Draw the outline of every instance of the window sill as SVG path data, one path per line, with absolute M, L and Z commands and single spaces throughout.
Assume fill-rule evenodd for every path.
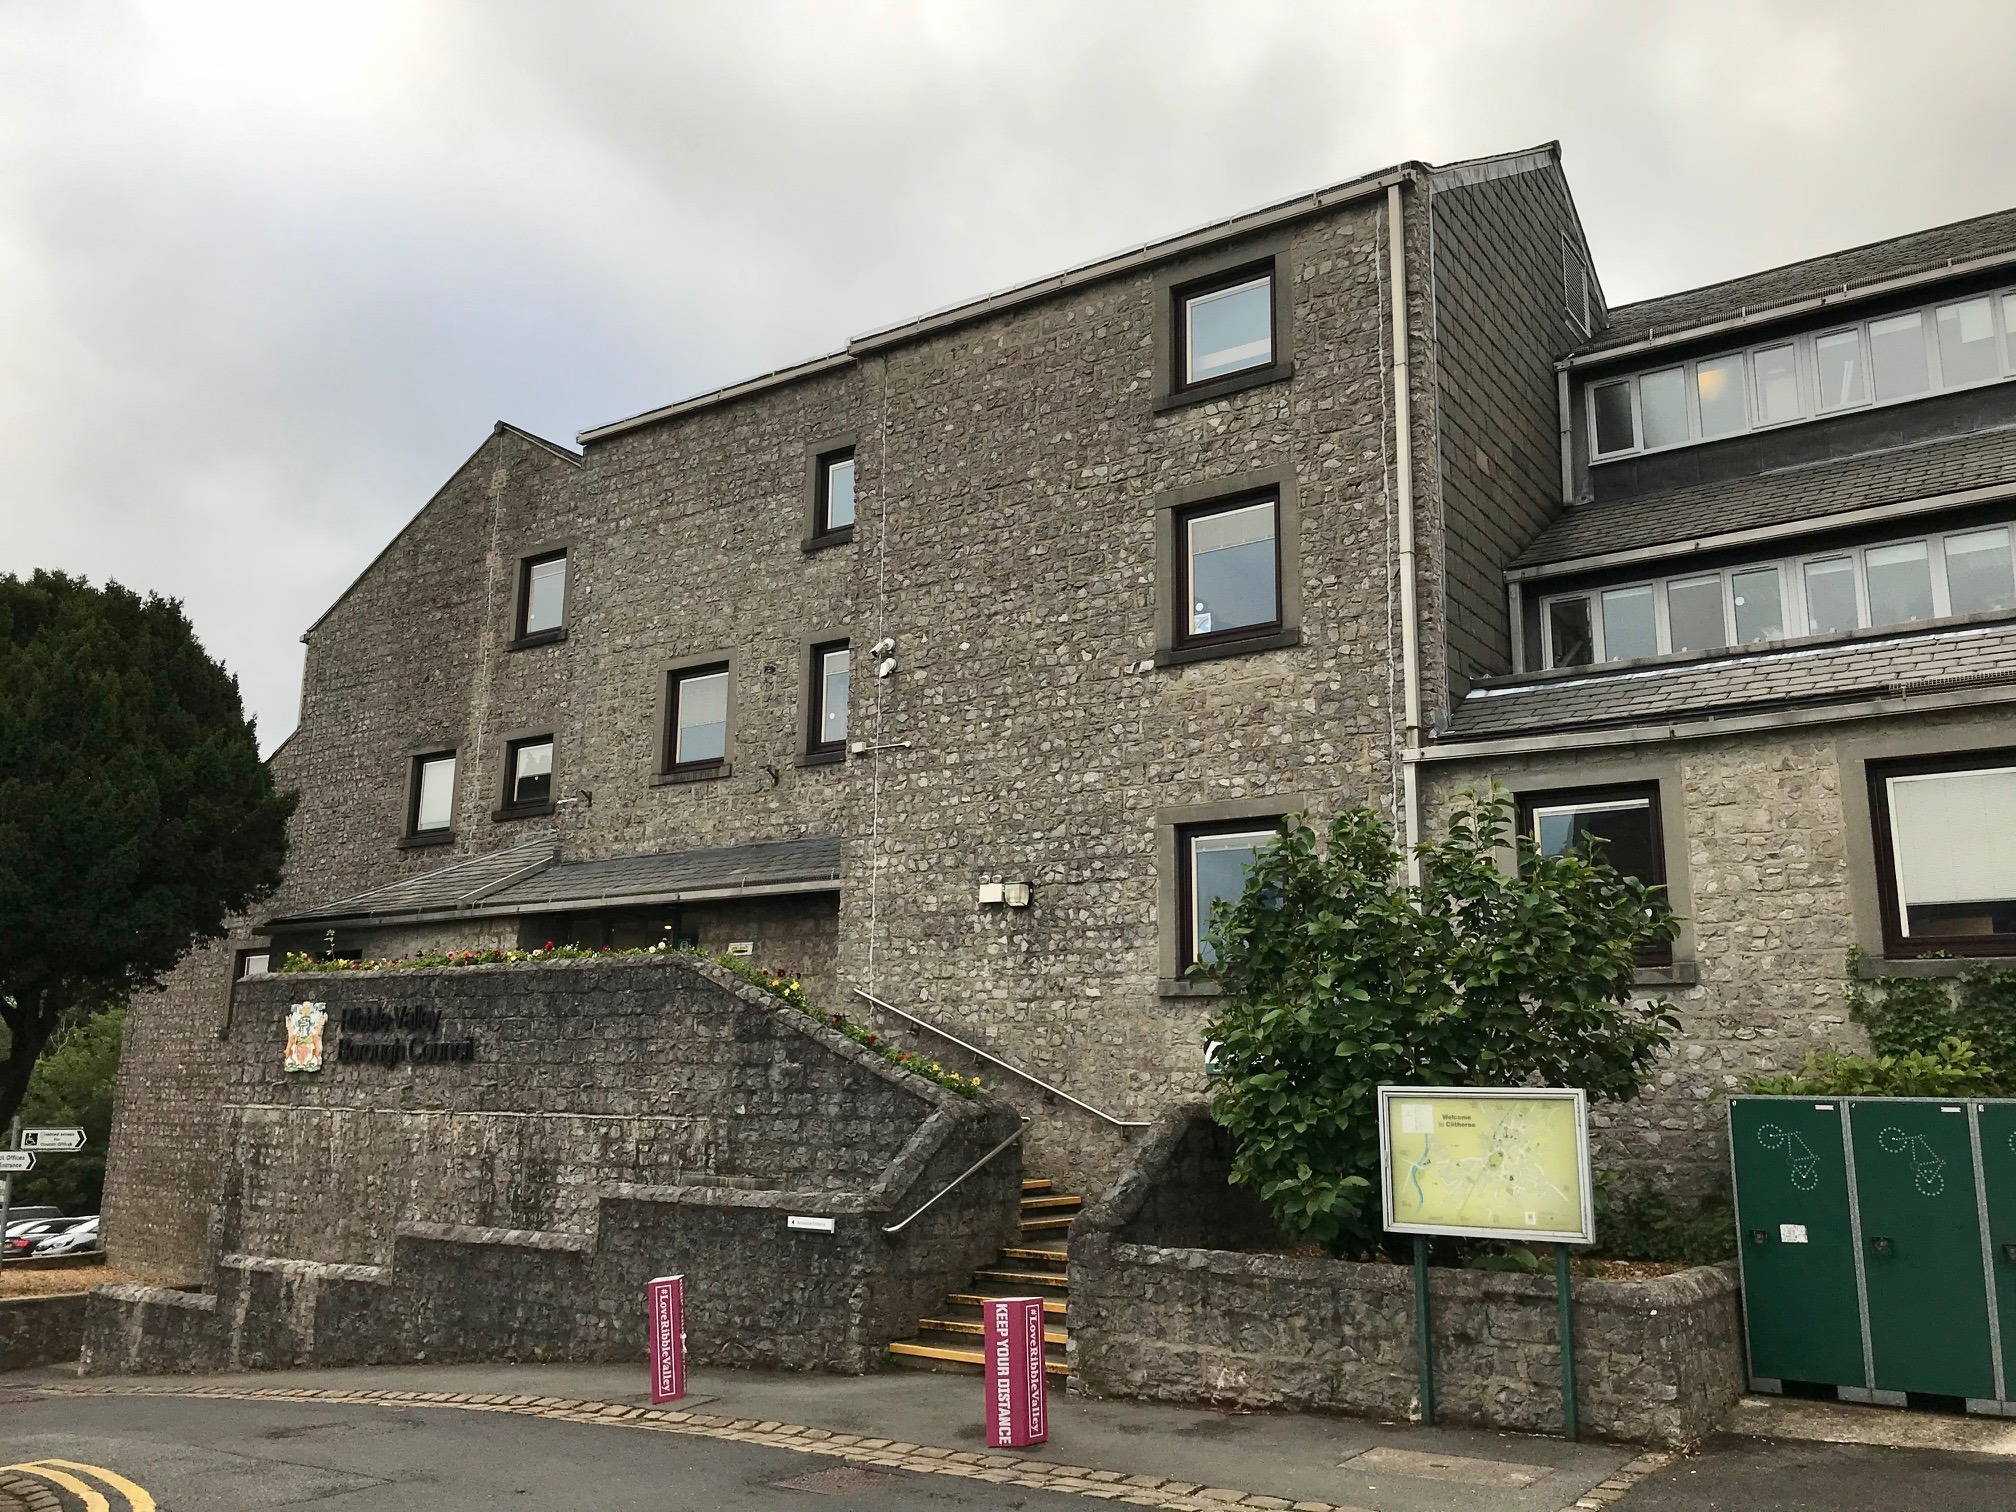
M 799 767 L 811 767 L 840 764 L 846 760 L 847 752 L 843 746 L 839 749 L 812 751 L 799 754 L 794 760 L 794 764 Z
M 506 822 L 529 818 L 549 816 L 555 812 L 555 804 L 549 801 L 544 803 L 495 809 L 490 816 L 493 822 Z
M 1300 644 L 1302 639 L 1299 628 L 1288 628 L 1261 635 L 1211 644 L 1158 650 L 1153 659 L 1157 667 L 1178 666 L 1292 647 Z
M 516 638 L 506 643 L 504 649 L 508 652 L 515 652 L 563 642 L 569 637 L 566 627 L 562 626 L 549 630 L 537 632 Z
M 396 842 L 399 849 L 413 849 L 433 847 L 454 844 L 457 835 L 451 830 L 408 835 Z
M 651 779 L 651 786 L 685 785 L 726 778 L 731 775 L 732 767 L 729 763 L 723 762 L 706 767 L 655 773 Z
M 1980 966 L 2016 968 L 2016 960 L 2010 955 L 1981 955 L 1981 956 L 1874 958 L 1865 956 L 1858 960 L 1855 967 L 1855 976 L 1865 980 L 1893 977 L 1914 978 L 1951 978 Z
M 1222 986 L 1215 982 L 1180 978 L 1158 980 L 1156 990 L 1158 997 L 1173 999 L 1212 998 L 1222 996 Z
M 1634 976 L 1634 986 L 1655 986 L 1696 985 L 1699 981 L 1698 965 L 1691 961 L 1678 961 L 1665 964 L 1642 964 L 1637 967 Z
M 1294 364 L 1290 361 L 1232 374 L 1176 390 L 1155 400 L 1152 412 L 1159 413 L 1219 399 L 1251 388 L 1288 380 L 1294 376 Z
M 833 547 L 851 543 L 854 537 L 854 525 L 849 525 L 844 527 L 806 538 L 801 543 L 801 549 L 806 555 Z

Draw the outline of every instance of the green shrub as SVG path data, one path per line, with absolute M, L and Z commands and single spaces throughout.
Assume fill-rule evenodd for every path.
M 1421 847 L 1425 881 L 1417 889 L 1399 879 L 1400 859 L 1382 819 L 1364 808 L 1337 815 L 1321 850 L 1315 832 L 1296 819 L 1256 859 L 1241 897 L 1218 908 L 1209 933 L 1215 960 L 1201 971 L 1224 988 L 1223 1008 L 1207 1031 L 1217 1086 L 1213 1114 L 1237 1141 L 1232 1180 L 1255 1191 L 1285 1231 L 1359 1254 L 1379 1246 L 1377 1089 L 1379 1085 L 1582 1086 L 1596 1099 L 1628 1100 L 1679 1026 L 1667 1003 L 1633 1001 L 1637 952 L 1672 935 L 1677 925 L 1660 892 L 1623 877 L 1587 853 L 1540 857 L 1522 840 L 1515 872 L 1502 870 L 1498 857 L 1510 844 L 1510 800 L 1497 791 L 1460 800 L 1443 841 Z
M 1691 1201 L 1676 1200 L 1645 1181 L 1626 1182 L 1616 1178 L 1598 1176 L 1594 1194 L 1597 1244 L 1589 1253 L 1596 1258 L 1667 1261 L 1709 1265 L 1735 1257 L 1736 1235 L 1733 1203 L 1725 1193 L 1708 1194 Z
M 1981 1061 L 1969 1042 L 1950 1035 L 1928 1051 L 1909 1050 L 1900 1054 L 1850 1055 L 1827 1051 L 1810 1053 L 1797 1074 L 1752 1078 L 1745 1090 L 1755 1094 L 1839 1097 L 1859 1096 L 1956 1097 L 1995 1095 L 2001 1082 Z
M 1975 1095 L 2016 1095 L 2016 974 L 2005 967 L 1978 965 L 1953 978 L 1881 978 L 1850 981 L 1849 1002 L 1851 1016 L 1868 1030 L 1876 1057 L 1940 1056 L 1943 1043 L 1957 1039 L 1971 1047 L 1981 1083 Z M 1851 957 L 1851 970 L 1860 960 Z

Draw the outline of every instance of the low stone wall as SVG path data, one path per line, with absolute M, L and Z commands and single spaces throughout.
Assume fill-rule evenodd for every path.
M 127 1286 L 102 1288 L 90 1301 L 82 1358 L 87 1373 L 140 1373 L 433 1361 L 642 1359 L 645 1283 L 664 1273 L 687 1276 L 690 1361 L 863 1372 L 1017 1233 L 1021 1164 L 1008 1150 L 896 1237 L 884 1234 L 1019 1126 L 1015 1111 L 991 1099 L 968 1100 L 895 1066 L 845 1036 L 704 962 L 641 960 L 277 978 L 241 1000 L 244 1101 L 233 1110 L 231 1175 L 215 1201 L 218 1258 L 204 1294 Z M 333 1023 L 367 1022 L 364 1011 L 440 1009 L 444 1022 L 478 1044 L 474 1061 L 384 1067 L 337 1060 L 312 1079 L 280 1075 L 278 1014 L 288 1000 L 325 1000 Z M 792 1215 L 831 1218 L 833 1233 L 790 1229 Z M 546 1216 L 543 1226 L 468 1221 L 491 1216 Z
M 79 1357 L 85 1329 L 87 1295 L 81 1292 L 0 1300 L 0 1371 L 18 1370 L 42 1365 L 75 1362 Z
M 1145 1142 L 1138 1163 L 1075 1224 L 1070 1248 L 1072 1389 L 1094 1396 L 1406 1416 L 1419 1412 L 1412 1278 L 1408 1267 L 1205 1247 L 1195 1241 L 1227 1231 L 1259 1244 L 1252 1199 L 1225 1186 L 1230 1147 L 1202 1104 L 1172 1110 Z M 1641 1282 L 1578 1280 L 1574 1286 L 1578 1407 L 1584 1432 L 1635 1442 L 1679 1443 L 1711 1431 L 1742 1391 L 1737 1285 L 1732 1267 L 1704 1267 Z M 1560 1431 L 1562 1417 L 1556 1300 L 1553 1278 L 1436 1268 L 1431 1274 L 1437 1410 L 1441 1421 L 1524 1431 Z

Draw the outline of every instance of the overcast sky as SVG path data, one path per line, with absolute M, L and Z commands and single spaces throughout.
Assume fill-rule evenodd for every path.
M 2010 0 L 1636 3 L 977 0 L 602 3 L 0 0 L 0 572 L 50 566 L 180 597 L 207 645 L 237 673 L 269 750 L 295 723 L 303 630 L 502 417 L 552 438 L 833 348 L 873 327 L 1406 158 L 1446 161 L 1559 139 L 1609 298 L 1618 303 L 2016 203 L 2016 6 Z

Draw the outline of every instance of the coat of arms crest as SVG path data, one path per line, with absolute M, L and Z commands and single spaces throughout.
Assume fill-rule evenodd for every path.
M 318 1002 L 305 1002 L 290 1006 L 286 1018 L 287 1038 L 284 1059 L 285 1070 L 289 1072 L 317 1072 L 323 1067 L 323 1033 L 328 1014 L 326 1005 Z

